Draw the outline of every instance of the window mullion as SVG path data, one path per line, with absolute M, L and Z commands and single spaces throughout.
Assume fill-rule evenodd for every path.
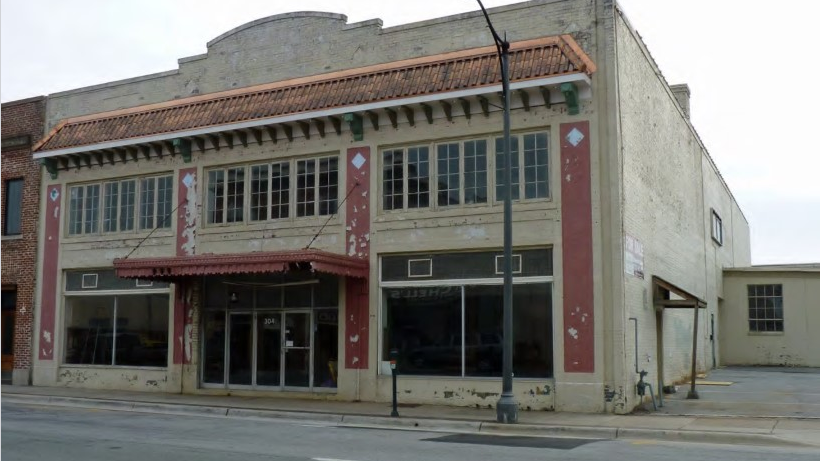
M 466 374 L 466 310 L 465 306 L 466 302 L 466 291 L 464 286 L 462 284 L 461 289 L 461 376 L 465 378 Z
M 229 168 L 222 169 L 223 173 L 223 195 L 222 202 L 223 200 L 221 224 L 226 224 L 229 210 L 228 209 L 229 182 Z
M 267 178 L 266 205 L 267 210 L 266 213 L 267 218 L 266 221 L 272 220 L 274 219 L 272 214 L 273 208 L 272 200 L 273 200 L 272 194 L 273 172 L 273 163 L 269 163 L 268 166 Z
M 459 206 L 464 206 L 466 197 L 466 182 L 465 153 L 464 142 L 459 142 L 454 144 L 454 145 L 458 146 L 458 153 L 459 175 L 458 174 L 459 182 L 458 186 L 459 190 Z
M 117 330 L 117 312 L 118 296 L 114 296 L 113 317 L 113 330 L 112 349 L 111 354 L 112 352 L 111 364 L 116 366 L 116 352 Z
M 518 150 L 517 154 L 518 158 L 518 189 L 519 187 L 518 200 L 522 201 L 526 200 L 525 192 L 526 190 L 526 165 L 525 161 L 526 157 L 525 152 L 525 143 L 523 135 L 520 139 L 516 136 L 517 140 Z
M 314 164 L 314 211 L 313 216 L 320 216 L 320 188 L 321 166 L 321 158 L 316 158 L 312 160 Z

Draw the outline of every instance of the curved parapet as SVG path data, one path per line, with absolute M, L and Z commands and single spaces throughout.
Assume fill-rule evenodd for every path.
M 326 19 L 332 21 L 339 21 L 346 25 L 347 20 L 347 16 L 343 14 L 325 12 L 301 11 L 274 15 L 252 21 L 245 24 L 241 25 L 222 34 L 207 43 L 207 47 L 209 48 L 221 41 L 231 36 L 246 30 L 271 22 L 280 21 L 297 18 L 317 18 Z

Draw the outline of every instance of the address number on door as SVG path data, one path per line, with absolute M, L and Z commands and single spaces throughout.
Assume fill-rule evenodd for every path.
M 263 324 L 266 325 L 274 325 L 278 322 L 277 321 L 275 317 L 271 317 L 269 318 L 264 318 L 263 320 Z

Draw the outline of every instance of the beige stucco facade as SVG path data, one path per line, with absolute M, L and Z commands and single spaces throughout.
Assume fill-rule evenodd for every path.
M 549 196 L 513 204 L 514 249 L 546 248 L 552 250 L 551 273 L 538 280 L 550 285 L 552 375 L 541 378 L 516 378 L 513 390 L 522 409 L 595 412 L 630 412 L 637 404 L 635 365 L 650 372 L 649 382 L 659 379 L 657 353 L 663 354 L 666 383 L 684 378 L 692 352 L 692 311 L 666 311 L 663 318 L 664 344 L 658 348 L 651 276 L 658 276 L 707 302 L 699 330 L 699 369 L 711 368 L 713 355 L 726 352 L 727 344 L 710 345 L 710 317 L 717 313 L 723 268 L 750 264 L 749 225 L 677 100 L 638 36 L 614 2 L 586 0 L 539 0 L 490 10 L 496 28 L 511 31 L 511 41 L 570 33 L 597 67 L 580 93 L 580 113 L 571 116 L 557 91 L 550 107 L 536 90 L 526 103 L 517 92 L 512 99 L 513 134 L 547 133 Z M 432 254 L 465 251 L 498 251 L 502 243 L 502 206 L 492 192 L 486 204 L 395 211 L 385 210 L 382 153 L 396 147 L 425 146 L 479 139 L 491 145 L 502 129 L 501 111 L 492 106 L 485 116 L 476 111 L 469 118 L 460 105 L 453 103 L 451 116 L 434 104 L 431 124 L 418 114 L 414 125 L 401 113 L 394 127 L 383 114 L 377 131 L 366 122 L 363 141 L 356 141 L 346 124 L 339 134 L 320 135 L 315 125 L 309 139 L 297 133 L 292 141 L 268 138 L 218 149 L 210 139 L 185 162 L 180 155 L 116 164 L 97 164 L 61 171 L 55 179 L 43 174 L 42 209 L 55 200 L 60 213 L 54 331 L 35 337 L 35 351 L 54 344 L 53 359 L 34 359 L 33 384 L 172 392 L 281 395 L 269 389 L 217 389 L 202 385 L 202 284 L 197 282 L 184 294 L 173 283 L 168 289 L 168 366 L 156 368 L 65 364 L 65 294 L 63 284 L 65 271 L 110 269 L 115 258 L 171 257 L 177 254 L 178 219 L 163 229 L 75 236 L 68 233 L 70 187 L 114 179 L 168 175 L 176 179 L 193 167 L 195 184 L 184 191 L 174 179 L 173 200 L 195 211 L 188 246 L 196 255 L 297 250 L 308 247 L 338 254 L 348 254 L 346 209 L 335 215 L 213 225 L 207 223 L 208 172 L 215 168 L 327 156 L 344 158 L 349 148 L 369 149 L 367 206 L 370 212 L 367 368 L 339 367 L 336 391 L 315 393 L 292 390 L 289 395 L 333 399 L 386 401 L 390 399 L 389 365 L 384 354 L 381 257 L 399 254 Z M 181 59 L 177 70 L 50 95 L 48 99 L 48 127 L 68 118 L 254 85 L 490 45 L 483 17 L 475 12 L 384 29 L 378 20 L 348 25 L 343 15 L 297 13 L 258 20 L 229 32 L 209 43 L 207 54 Z M 564 360 L 567 345 L 578 339 L 564 315 L 576 306 L 565 306 L 563 261 L 577 250 L 564 244 L 562 189 L 573 179 L 564 174 L 560 155 L 567 145 L 558 128 L 588 122 L 591 253 L 593 339 L 591 371 L 575 372 Z M 403 402 L 493 407 L 500 391 L 500 378 L 413 376 L 400 378 L 399 391 Z M 191 303 L 189 333 L 176 337 L 174 299 L 181 296 Z M 642 276 L 627 268 L 626 238 L 639 243 L 643 251 L 629 256 L 642 267 Z M 346 363 L 346 347 L 352 333 L 338 322 L 338 364 Z M 723 220 L 723 238 L 719 244 L 711 236 L 713 209 Z M 339 284 L 339 319 L 348 315 L 344 282 Z M 46 213 L 41 213 L 40 254 L 47 251 Z M 490 147 L 487 190 L 495 190 L 493 151 Z M 639 364 L 634 364 L 632 317 L 637 320 Z M 174 348 L 184 348 L 184 363 L 174 363 Z M 339 178 L 347 178 L 350 164 L 339 161 Z M 38 294 L 43 291 L 43 264 L 38 267 Z M 63 193 L 55 199 L 48 194 L 57 186 Z
M 820 367 L 820 340 L 815 332 L 820 323 L 820 265 L 786 265 L 782 266 L 759 266 L 731 269 L 724 271 L 723 298 L 720 305 L 721 345 L 720 365 Z M 778 331 L 758 331 L 751 325 L 750 300 L 749 289 L 757 286 L 780 286 L 782 303 L 782 329 Z

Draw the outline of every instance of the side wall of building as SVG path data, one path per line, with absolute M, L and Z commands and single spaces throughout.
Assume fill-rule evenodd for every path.
M 820 338 L 816 331 L 816 326 L 820 325 L 820 272 L 767 272 L 738 270 L 724 272 L 724 299 L 720 314 L 721 336 L 721 364 L 726 365 L 748 366 L 752 365 L 820 367 Z M 750 330 L 748 285 L 782 285 L 783 332 L 759 332 Z
M 618 17 L 617 44 L 619 111 L 623 182 L 623 238 L 629 240 L 634 253 L 642 263 L 642 274 L 626 266 L 625 293 L 623 351 L 626 362 L 624 381 L 630 389 L 627 393 L 637 400 L 635 367 L 649 372 L 648 382 L 658 383 L 658 355 L 662 354 L 664 382 L 670 385 L 684 378 L 691 366 L 692 340 L 694 313 L 692 309 L 667 309 L 661 314 L 657 312 L 653 302 L 652 276 L 657 276 L 707 302 L 707 308 L 698 313 L 698 369 L 710 369 L 716 354 L 709 339 L 719 302 L 722 268 L 749 261 L 749 228 L 729 190 L 638 34 L 621 13 Z M 722 217 L 724 230 L 723 244 L 711 239 L 711 214 L 713 209 Z M 658 335 L 659 314 L 662 315 L 662 335 Z M 637 363 L 635 363 L 635 335 L 638 339 Z M 658 347 L 659 336 L 664 345 Z
M 44 133 L 45 101 L 44 97 L 37 97 L 2 104 L 2 137 L 4 146 L 2 154 L 2 216 L 6 217 L 7 195 L 7 180 L 23 179 L 21 214 L 21 227 L 19 235 L 5 235 L 5 227 L 3 233 L 2 283 L 4 291 L 8 289 L 16 291 L 16 305 L 13 349 L 14 355 L 12 380 L 14 384 L 31 384 L 30 374 L 32 355 L 32 335 L 34 308 L 35 269 L 37 264 L 37 226 L 39 210 L 40 166 L 31 157 L 30 144 L 40 139 Z M 19 147 L 6 147 L 7 141 L 17 142 L 28 136 L 30 142 Z

